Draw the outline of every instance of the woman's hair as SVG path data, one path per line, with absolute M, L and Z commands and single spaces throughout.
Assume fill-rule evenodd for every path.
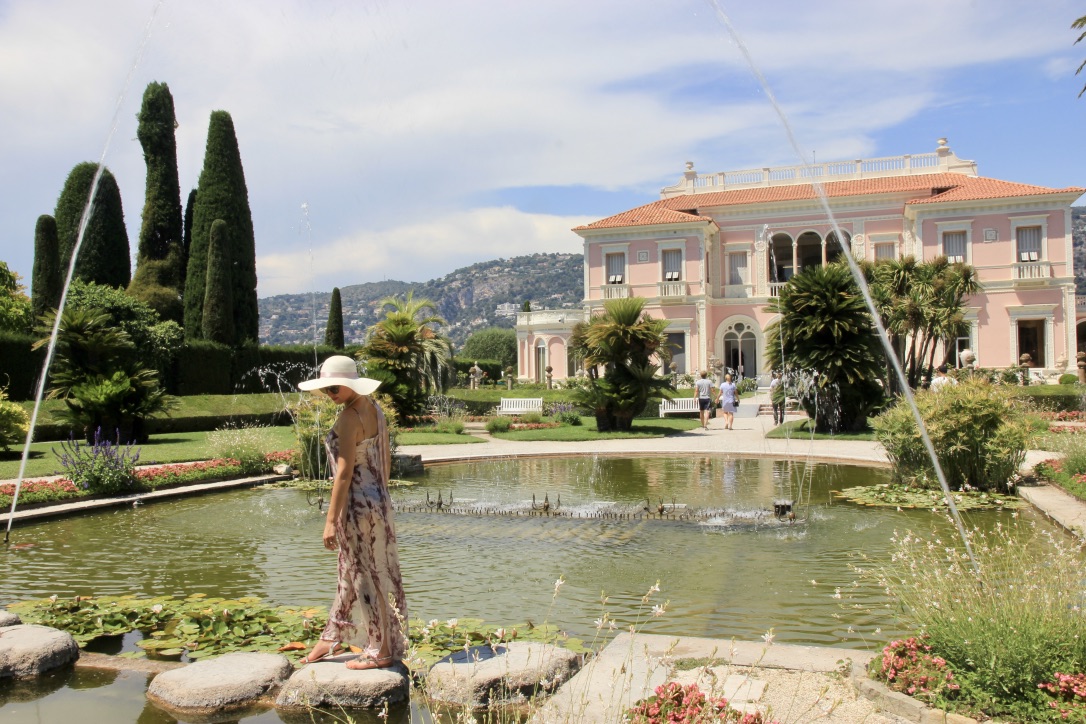
M 729 372 L 728 374 L 725 374 L 725 381 L 727 382 L 731 382 L 732 378 L 732 376 Z

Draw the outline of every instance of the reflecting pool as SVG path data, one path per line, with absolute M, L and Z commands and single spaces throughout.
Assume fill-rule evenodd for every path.
M 394 496 L 402 504 L 453 497 L 457 504 L 528 512 L 533 498 L 562 503 L 557 512 L 589 514 L 604 504 L 637 512 L 663 504 L 670 510 L 716 510 L 721 515 L 696 521 L 404 512 L 396 516 L 410 615 L 423 618 L 477 617 L 499 624 L 551 621 L 580 639 L 599 637 L 595 622 L 606 611 L 621 629 L 633 624 L 647 632 L 755 640 L 772 627 L 779 642 L 859 647 L 872 646 L 897 630 L 891 612 L 879 607 L 882 592 L 857 583 L 848 566 L 858 551 L 878 559 L 887 550 L 889 534 L 895 529 L 949 529 L 945 521 L 929 512 L 866 508 L 834 500 L 833 490 L 886 481 L 885 471 L 866 467 L 717 456 L 506 459 L 433 466 L 412 487 L 395 489 Z M 12 546 L 0 553 L 0 604 L 34 597 L 108 594 L 258 596 L 273 604 L 328 606 L 335 589 L 335 557 L 320 545 L 323 514 L 294 489 L 255 489 L 205 496 L 25 525 L 16 530 Z M 763 513 L 782 497 L 796 500 L 797 523 L 788 526 Z M 970 524 L 987 526 L 1006 514 L 973 515 Z M 646 607 L 641 598 L 658 580 L 661 589 Z M 653 618 L 650 606 L 667 602 L 666 613 Z M 555 597 L 555 580 L 567 581 Z

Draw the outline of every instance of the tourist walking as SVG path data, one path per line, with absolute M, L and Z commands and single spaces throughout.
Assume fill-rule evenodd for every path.
M 769 386 L 769 390 L 773 414 L 774 424 L 778 425 L 784 422 L 786 400 L 786 395 L 783 386 L 780 372 L 773 372 L 771 381 Z
M 328 358 L 321 366 L 319 378 L 299 383 L 299 389 L 322 392 L 343 408 L 324 442 L 333 468 L 333 483 L 322 541 L 328 550 L 338 550 L 338 584 L 327 624 L 315 646 L 302 661 L 310 664 L 339 653 L 338 645 L 358 647 L 363 654 L 346 662 L 347 668 L 358 670 L 392 667 L 405 654 L 407 609 L 399 565 L 391 499 L 388 490 L 391 463 L 389 438 L 384 413 L 370 395 L 379 387 L 379 381 L 359 377 L 354 359 L 339 355 Z
M 700 416 L 701 426 L 703 430 L 708 430 L 708 423 L 713 403 L 713 397 L 714 387 L 711 381 L 707 377 L 707 371 L 703 369 L 700 373 L 700 377 L 695 383 L 695 393 L 698 403 Z
M 739 403 L 739 399 L 736 385 L 732 382 L 732 378 L 731 374 L 726 374 L 724 380 L 719 386 L 720 392 L 720 409 L 724 417 L 725 429 L 730 430 L 733 426 L 735 412 Z

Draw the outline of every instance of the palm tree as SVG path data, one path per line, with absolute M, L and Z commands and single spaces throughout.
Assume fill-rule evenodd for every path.
M 405 298 L 387 297 L 380 302 L 385 316 L 370 329 L 367 342 L 361 353 L 367 363 L 367 374 L 384 382 L 382 390 L 391 396 L 400 416 L 420 412 L 424 398 L 432 392 L 442 390 L 450 367 L 452 348 L 449 339 L 436 330 L 448 323 L 437 314 L 436 305 L 431 300 L 414 298 L 412 291 Z
M 1082 16 L 1074 21 L 1072 24 L 1072 29 L 1082 30 L 1082 29 L 1086 28 L 1086 16 Z M 1086 39 L 1086 30 L 1079 35 L 1074 44 L 1077 44 L 1085 39 Z M 1083 61 L 1076 70 L 1076 76 L 1086 67 L 1086 61 Z M 1086 92 L 1086 84 L 1077 96 L 1080 97 Z
M 807 380 L 806 393 L 800 399 L 820 433 L 862 429 L 868 416 L 882 404 L 885 392 L 881 382 L 884 372 L 884 359 L 870 314 L 847 265 L 836 263 L 806 270 L 789 281 L 766 309 L 781 315 L 767 327 L 766 355 L 771 367 L 787 371 L 793 382 L 800 378 Z
M 159 386 L 158 373 L 144 365 L 129 335 L 117 326 L 105 311 L 66 308 L 61 316 L 55 360 L 51 373 L 50 397 L 63 399 L 66 405 L 65 418 L 81 428 L 88 443 L 93 443 L 96 430 L 101 429 L 103 438 L 111 439 L 116 435 L 124 442 L 144 443 L 148 439 L 144 422 L 148 417 L 168 411 L 176 401 Z M 53 310 L 43 315 L 40 330 L 45 336 L 33 345 L 37 349 L 48 344 L 57 311 Z
M 597 430 L 630 430 L 633 418 L 640 414 L 651 400 L 669 396 L 670 388 L 667 380 L 658 376 L 660 367 L 651 359 L 665 343 L 666 320 L 657 320 L 643 313 L 644 298 L 633 297 L 606 301 L 602 314 L 596 316 L 585 326 L 576 330 L 573 346 L 590 368 L 590 384 L 575 395 L 577 402 L 592 409 L 597 419 Z M 602 380 L 595 369 L 601 365 L 605 370 Z
M 946 257 L 939 257 L 927 262 L 918 262 L 911 257 L 864 265 L 864 271 L 881 318 L 901 359 L 910 387 L 917 388 L 935 365 L 935 358 L 940 346 L 943 352 L 941 363 L 947 362 L 953 351 L 953 340 L 968 333 L 968 324 L 965 320 L 965 299 L 981 290 L 974 267 L 959 263 L 949 263 Z

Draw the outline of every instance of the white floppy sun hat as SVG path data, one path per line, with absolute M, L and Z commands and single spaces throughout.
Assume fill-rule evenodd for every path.
M 319 375 L 317 379 L 303 381 L 298 384 L 299 389 L 306 391 L 313 391 L 332 386 L 347 386 L 360 395 L 369 395 L 376 391 L 381 383 L 373 379 L 358 376 L 356 361 L 348 356 L 336 355 L 325 360 L 321 366 Z

